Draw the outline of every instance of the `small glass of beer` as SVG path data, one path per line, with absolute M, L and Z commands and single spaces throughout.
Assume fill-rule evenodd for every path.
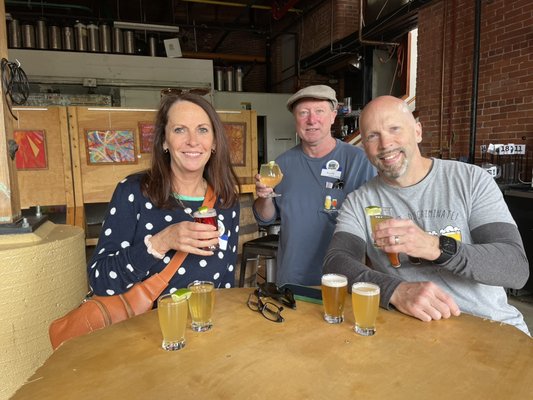
M 162 348 L 169 351 L 179 350 L 185 346 L 185 333 L 187 322 L 188 312 L 187 297 L 183 296 L 174 296 L 170 294 L 162 295 L 158 300 L 158 314 L 160 326 L 163 335 Z
M 199 223 L 211 225 L 218 229 L 217 216 L 217 212 L 214 208 L 210 208 L 203 206 L 193 213 L 194 221 Z M 218 249 L 218 245 L 211 245 L 204 248 L 205 250 L 209 250 L 214 251 Z
M 379 223 L 387 219 L 393 219 L 392 212 L 392 207 L 379 207 L 371 206 L 367 208 L 367 214 L 369 208 L 373 208 L 380 211 L 377 213 L 371 213 L 369 214 L 372 232 L 374 233 Z M 392 266 L 396 268 L 400 268 L 401 264 L 398 253 L 386 253 L 389 260 Z M 374 246 L 378 247 L 377 245 L 374 241 Z
M 370 336 L 375 334 L 376 330 L 376 320 L 378 312 L 380 299 L 380 287 L 374 284 L 365 282 L 357 282 L 352 285 L 352 304 L 355 321 L 355 325 L 354 329 L 356 333 L 365 336 Z
M 215 298 L 214 283 L 209 281 L 194 281 L 188 285 L 188 289 L 190 289 L 191 293 L 189 300 L 189 309 L 192 322 L 191 327 L 193 331 L 202 332 L 206 331 L 212 328 L 212 315 L 214 307 Z
M 347 277 L 339 274 L 326 274 L 322 276 L 321 283 L 322 297 L 324 309 L 324 320 L 329 323 L 334 324 L 342 323 L 344 319 L 344 308 L 348 282 Z

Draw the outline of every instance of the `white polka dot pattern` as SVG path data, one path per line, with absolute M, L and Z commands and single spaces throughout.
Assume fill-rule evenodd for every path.
M 140 187 L 140 173 L 124 179 L 115 189 L 96 248 L 88 265 L 89 285 L 97 295 L 110 295 L 123 293 L 136 283 L 162 270 L 170 261 L 175 252 L 171 250 L 166 253 L 161 261 L 148 253 L 143 239 L 147 236 L 154 236 L 172 224 L 193 220 L 190 214 L 201 205 L 201 201 L 182 200 L 185 204 L 185 209 L 180 208 L 163 210 L 157 208 L 152 201 L 142 194 Z M 169 290 L 186 287 L 192 280 L 213 280 L 216 287 L 227 288 L 234 286 L 240 211 L 238 202 L 235 206 L 225 209 L 216 206 L 218 218 L 219 232 L 227 237 L 227 247 L 216 251 L 214 255 L 204 256 L 189 254 L 169 283 Z

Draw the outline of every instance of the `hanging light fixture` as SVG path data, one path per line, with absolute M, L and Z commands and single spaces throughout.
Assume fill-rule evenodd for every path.
M 362 56 L 358 54 L 353 58 L 351 58 L 348 62 L 352 67 L 358 70 L 361 70 L 362 68 L 362 64 L 361 59 L 362 61 Z

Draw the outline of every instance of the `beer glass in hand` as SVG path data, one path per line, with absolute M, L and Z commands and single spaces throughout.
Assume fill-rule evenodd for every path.
M 270 162 L 266 164 L 262 164 L 260 168 L 260 176 L 261 174 L 260 182 L 272 188 L 273 188 L 281 182 L 283 175 L 279 166 L 274 161 L 270 161 Z M 277 197 L 282 195 L 273 192 L 266 197 Z
M 384 220 L 393 218 L 392 213 L 392 208 L 388 207 L 368 206 L 370 207 L 366 207 L 366 212 L 370 218 L 371 228 L 374 235 L 374 233 L 378 224 Z M 396 268 L 401 266 L 398 253 L 386 253 L 392 266 Z M 374 246 L 378 247 L 376 243 L 374 239 Z

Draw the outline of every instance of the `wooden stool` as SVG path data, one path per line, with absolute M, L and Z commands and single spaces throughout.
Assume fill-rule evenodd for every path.
M 245 242 L 242 247 L 242 251 L 239 283 L 239 287 L 244 287 L 244 284 L 247 264 L 249 259 L 255 258 L 258 256 L 263 256 L 268 258 L 267 263 L 267 281 L 275 281 L 275 271 L 277 252 L 278 247 L 279 235 L 275 234 L 270 234 Z

